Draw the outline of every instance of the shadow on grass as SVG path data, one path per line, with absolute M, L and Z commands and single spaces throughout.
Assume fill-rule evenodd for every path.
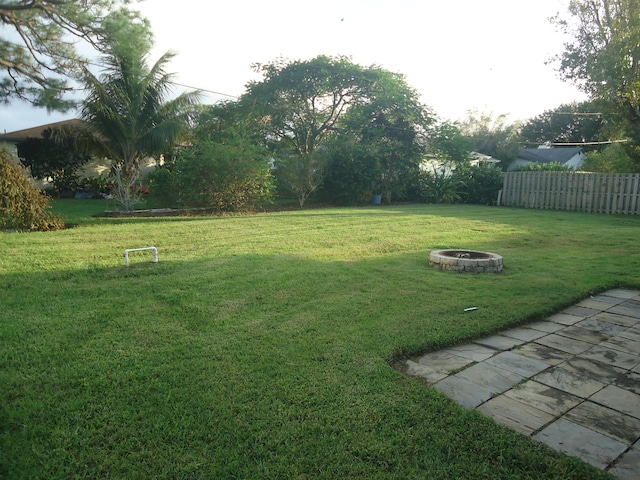
M 580 265 L 557 273 L 548 268 L 532 271 L 540 258 L 523 256 L 499 275 L 463 275 L 431 270 L 422 251 L 352 261 L 312 260 L 291 255 L 223 255 L 184 260 L 161 251 L 159 264 L 150 264 L 148 256 L 131 257 L 131 266 L 98 264 L 82 268 L 0 275 L 2 319 L 0 323 L 0 369 L 5 386 L 0 393 L 0 447 L 5 452 L 4 473 L 23 478 L 51 478 L 67 476 L 251 478 L 286 477 L 293 472 L 312 477 L 321 464 L 328 478 L 428 478 L 599 478 L 600 472 L 554 452 L 451 402 L 443 395 L 402 376 L 388 365 L 393 356 L 446 346 L 545 314 L 595 289 L 618 286 L 632 275 L 612 279 L 599 265 Z

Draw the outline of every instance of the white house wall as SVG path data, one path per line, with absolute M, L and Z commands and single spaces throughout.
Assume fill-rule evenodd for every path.
M 584 159 L 584 153 L 579 153 L 566 162 L 564 165 L 573 169 L 577 169 L 583 165 Z

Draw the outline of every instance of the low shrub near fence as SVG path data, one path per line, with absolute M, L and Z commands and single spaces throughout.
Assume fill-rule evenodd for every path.
M 499 205 L 533 208 L 582 211 L 586 212 L 615 214 L 640 214 L 640 173 L 630 174 L 616 174 L 573 172 L 510 172 L 505 174 L 503 188 L 499 197 Z

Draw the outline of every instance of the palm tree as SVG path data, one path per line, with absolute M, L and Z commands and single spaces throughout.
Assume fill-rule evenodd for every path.
M 130 211 L 138 199 L 131 187 L 139 180 L 141 161 L 149 157 L 156 157 L 169 151 L 188 122 L 188 115 L 194 105 L 200 101 L 200 91 L 185 93 L 168 102 L 167 98 L 175 85 L 172 74 L 166 72 L 164 68 L 175 55 L 168 51 L 150 69 L 146 62 L 148 47 L 138 48 L 111 48 L 103 60 L 104 72 L 98 77 L 87 70 L 85 79 L 89 94 L 83 105 L 81 117 L 87 122 L 101 154 L 113 160 L 117 186 L 113 196 L 121 203 L 125 210 Z

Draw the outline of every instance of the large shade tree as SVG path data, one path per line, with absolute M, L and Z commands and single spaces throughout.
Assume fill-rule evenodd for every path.
M 184 93 L 171 100 L 167 100 L 174 89 L 173 75 L 164 69 L 175 54 L 168 52 L 150 66 L 147 61 L 152 42 L 152 38 L 148 25 L 125 10 L 112 15 L 105 23 L 107 30 L 107 53 L 101 60 L 103 68 L 101 75 L 96 75 L 87 70 L 84 76 L 89 94 L 82 107 L 82 118 L 90 125 L 99 153 L 114 160 L 117 184 L 116 196 L 126 210 L 130 210 L 137 200 L 133 189 L 139 177 L 141 161 L 148 157 L 156 157 L 170 150 L 187 124 L 192 108 L 200 99 L 199 91 Z
M 0 24 L 3 34 L 0 38 L 0 103 L 6 103 L 16 99 L 27 101 L 34 105 L 52 110 L 66 110 L 74 105 L 73 99 L 68 95 L 72 90 L 68 79 L 78 78 L 86 61 L 78 52 L 76 46 L 80 40 L 100 51 L 103 39 L 103 22 L 108 13 L 118 6 L 128 4 L 131 0 L 0 0 Z
M 576 144 L 596 142 L 606 139 L 611 126 L 608 121 L 609 116 L 602 113 L 606 106 L 600 101 L 587 101 L 561 105 L 554 109 L 548 110 L 537 116 L 524 122 L 519 133 L 523 144 L 532 147 L 547 143 L 565 143 Z
M 634 138 L 636 146 L 640 141 L 640 0 L 570 0 L 568 9 L 569 18 L 556 17 L 554 21 L 571 39 L 565 43 L 564 50 L 556 59 L 560 76 L 590 95 L 592 99 L 600 99 L 610 103 L 615 113 L 619 113 L 628 127 L 628 134 Z M 639 158 L 638 151 L 634 155 Z
M 394 122 L 400 122 L 398 111 L 405 109 L 407 103 L 417 102 L 417 94 L 406 85 L 403 77 L 376 66 L 365 67 L 355 64 L 348 58 L 343 56 L 333 57 L 322 55 L 307 61 L 279 59 L 271 63 L 254 65 L 255 70 L 263 75 L 263 80 L 250 83 L 241 102 L 262 126 L 264 137 L 269 140 L 275 154 L 277 179 L 295 193 L 301 206 L 312 193 L 322 184 L 329 160 L 329 152 L 325 145 L 329 139 L 347 130 L 361 134 L 366 125 L 378 121 L 381 127 L 392 127 Z
M 372 85 L 370 98 L 352 109 L 347 115 L 346 129 L 357 132 L 360 141 L 379 169 L 375 193 L 381 193 L 387 203 L 391 203 L 392 198 L 405 197 L 417 177 L 428 143 L 426 139 L 435 121 L 435 115 L 430 108 L 420 102 L 418 92 L 406 83 L 404 76 L 378 68 L 376 82 Z
M 516 158 L 520 148 L 519 141 L 519 122 L 510 122 L 507 114 L 494 115 L 494 113 L 489 111 L 483 111 L 476 109 L 472 109 L 467 112 L 467 117 L 459 123 L 460 133 L 470 140 L 472 150 L 478 152 L 491 156 L 501 161 L 503 166 L 507 165 Z

